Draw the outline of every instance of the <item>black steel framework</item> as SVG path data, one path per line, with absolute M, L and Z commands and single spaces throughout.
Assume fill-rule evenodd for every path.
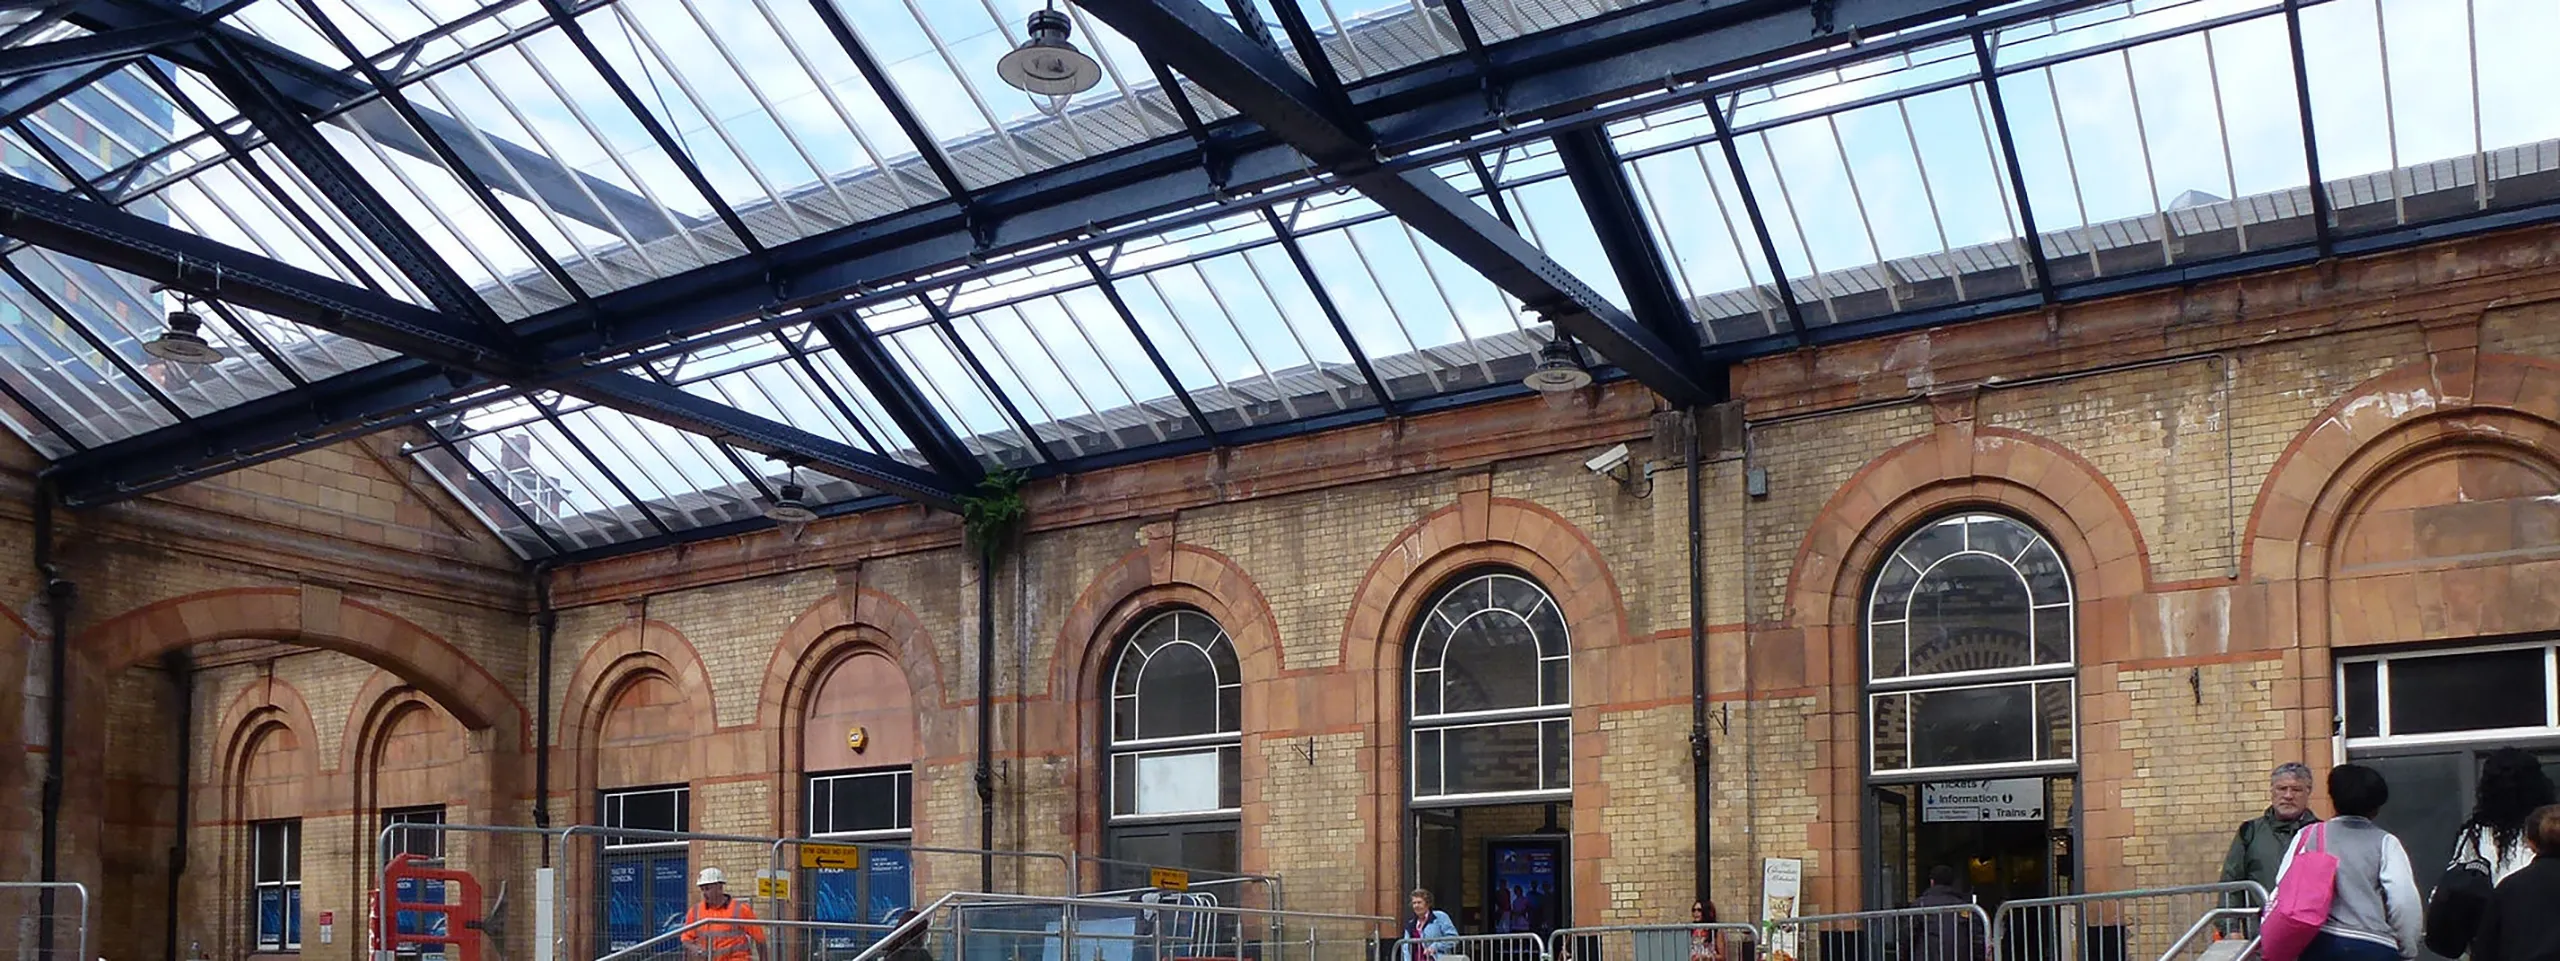
M 275 6 L 312 24 L 324 47 L 303 51 L 249 28 L 239 3 L 199 12 L 162 0 L 63 0 L 0 37 L 0 129 L 34 164 L 0 178 L 0 233 L 59 257 L 205 295 L 225 340 L 283 387 L 215 402 L 141 366 L 132 331 L 89 323 L 123 280 L 49 293 L 21 263 L 4 265 L 27 310 L 59 317 L 100 382 L 0 376 L 0 394 L 56 452 L 67 502 L 100 504 L 391 427 L 432 424 L 418 449 L 457 465 L 446 481 L 490 494 L 477 508 L 528 554 L 574 558 L 756 528 L 754 518 L 679 522 L 571 427 L 560 396 L 711 438 L 706 467 L 767 498 L 774 478 L 741 450 L 852 481 L 824 515 L 906 500 L 947 508 L 991 465 L 1076 471 L 1507 397 L 1539 340 L 1567 334 L 1676 405 L 1721 400 L 1726 365 L 1756 355 L 2531 223 L 2560 212 L 2560 194 L 2470 144 L 2477 204 L 2431 210 L 2387 183 L 2395 218 L 2346 230 L 2322 166 L 2304 21 L 2320 0 L 2194 0 L 2228 11 L 2050 52 L 2035 43 L 2099 0 L 1836 0 L 1827 4 L 1634 2 L 1604 15 L 1526 22 L 1516 5 L 1393 5 L 1355 17 L 1289 0 L 1215 10 L 1197 0 L 1079 0 L 1080 37 L 1106 27 L 1134 42 L 1155 85 L 1046 108 L 1027 122 L 1000 118 L 939 38 L 932 44 L 990 126 L 955 138 L 875 48 L 884 40 L 825 0 L 775 0 L 846 64 L 914 154 L 876 164 L 903 208 L 789 238 L 759 237 L 758 217 L 795 216 L 803 188 L 757 179 L 773 204 L 734 202 L 690 145 L 722 121 L 669 112 L 660 76 L 626 76 L 586 23 L 631 15 L 608 0 L 516 0 L 422 30 L 393 31 L 306 0 Z M 2195 216 L 2156 200 L 2139 221 L 2039 229 L 2036 172 L 2008 86 L 2070 64 L 2120 54 L 2137 113 L 2143 93 L 2128 50 L 2257 23 L 2281 24 L 2304 158 L 2298 196 L 2233 197 Z M 1803 219 L 1809 188 L 1779 166 L 1770 138 L 1828 125 L 1853 197 L 1861 174 L 1840 118 L 1971 90 L 2012 229 L 1996 244 L 1956 244 L 1931 192 L 1942 252 L 1890 255 L 1867 223 L 1874 264 L 1823 265 Z M 421 84 L 535 37 L 559 37 L 677 178 L 660 186 L 476 127 Z M 649 533 L 600 547 L 575 544 L 556 518 L 513 501 L 473 457 L 472 410 L 529 403 Z M 1703 110 L 1701 182 L 1716 203 L 1749 298 L 1785 320 L 1760 332 L 1730 326 L 1675 233 L 1688 228 L 1644 176 L 1669 145 L 1644 130 Z M 474 281 L 385 192 L 401 188 L 331 138 L 446 176 L 529 272 Z M 210 168 L 235 169 L 266 206 L 336 277 L 134 211 Z M 61 131 L 135 98 L 135 80 L 186 119 L 165 140 L 74 147 Z M 1889 62 L 1943 64 L 1969 68 L 1799 109 L 1780 88 Z M 598 258 L 645 257 L 655 244 L 743 252 L 627 284 L 596 286 Z M 159 429 L 99 429 L 69 393 L 138 398 Z M 742 345 L 769 357 L 699 382 L 654 367 Z M 567 260 L 554 234 L 577 228 L 610 233 L 629 246 Z M 2240 223 L 2236 250 L 2184 256 L 2171 237 L 2201 236 Z M 2111 261 L 2106 231 L 2143 233 L 2158 262 Z M 497 289 L 539 282 L 557 297 L 502 316 Z M 979 159 L 996 149 L 1042 160 L 991 184 Z M 997 339 L 973 312 L 1006 310 L 1038 346 Z M 1427 36 L 1437 55 L 1388 54 L 1385 37 Z M 731 406 L 729 390 L 746 391 L 794 423 Z M 2071 119 L 2051 106 L 2074 192 Z M 1769 149 L 1773 184 L 1747 165 L 1745 142 Z M 820 171 L 810 196 L 861 184 Z M 348 364 L 342 342 L 398 355 Z M 1933 163 L 1913 132 L 1910 155 L 1925 179 Z M 1599 253 L 1566 266 L 1580 235 Z M 1509 315 L 1482 309 L 1478 278 Z M 690 215 L 664 189 L 700 199 Z

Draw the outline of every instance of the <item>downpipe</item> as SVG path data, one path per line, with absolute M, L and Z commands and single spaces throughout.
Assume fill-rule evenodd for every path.
M 536 735 L 534 743 L 535 787 L 532 814 L 535 827 L 545 829 L 550 828 L 552 692 L 557 616 L 550 588 L 551 561 L 536 563 L 531 570 L 537 610 L 534 618 L 538 636 L 537 699 Z M 551 845 L 540 845 L 542 866 L 551 867 Z
M 1693 823 L 1695 843 L 1694 880 L 1698 901 L 1712 904 L 1712 846 L 1711 831 L 1712 753 L 1707 727 L 1709 690 L 1703 540 L 1703 408 L 1691 407 L 1688 418 L 1689 434 L 1685 458 L 1687 529 L 1687 553 L 1692 674 L 1692 731 L 1690 737 L 1695 785 Z
M 993 720 L 992 713 L 994 646 L 993 604 L 996 561 L 992 553 L 981 553 L 977 596 L 978 606 L 978 652 L 976 750 L 975 786 L 980 806 L 980 846 L 987 851 L 994 851 L 995 812 L 995 791 L 992 764 L 993 742 Z M 993 892 L 995 867 L 992 854 L 981 854 L 982 892 Z
M 71 608 L 76 596 L 76 584 L 61 573 L 54 558 L 57 491 L 54 479 L 39 474 L 33 509 L 35 530 L 32 551 L 35 570 L 44 583 L 51 651 L 48 668 L 47 755 L 41 796 L 40 881 L 51 883 L 60 881 L 60 837 L 67 759 L 65 747 L 68 703 L 67 679 L 68 639 Z M 38 929 L 39 958 L 48 961 L 55 959 L 55 888 L 40 890 Z
M 191 820 L 192 712 L 195 683 L 193 660 L 185 650 L 163 653 L 161 660 L 175 687 L 179 709 L 177 716 L 177 790 L 175 806 L 175 833 L 168 859 L 169 874 L 164 934 L 164 956 L 167 961 L 180 961 L 179 942 L 181 883 L 187 867 Z

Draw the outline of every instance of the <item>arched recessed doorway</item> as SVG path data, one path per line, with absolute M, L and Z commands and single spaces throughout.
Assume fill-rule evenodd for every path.
M 1562 613 L 1545 587 L 1514 570 L 1496 569 L 1464 573 L 1439 590 L 1410 629 L 1407 756 L 1409 880 L 1417 887 L 1428 888 L 1465 933 L 1549 933 L 1570 922 L 1572 649 Z
M 1907 534 L 1872 575 L 1864 615 L 1869 845 L 1868 902 L 1876 908 L 1906 905 L 1926 889 L 1933 869 L 1951 868 L 1958 889 L 1989 908 L 2011 899 L 2067 893 L 2075 887 L 2076 731 L 2075 605 L 2068 566 L 2046 536 L 2005 514 L 1969 512 L 1939 517 Z

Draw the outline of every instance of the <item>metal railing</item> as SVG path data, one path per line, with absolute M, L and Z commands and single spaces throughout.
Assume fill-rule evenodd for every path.
M 1986 961 L 1993 928 L 1988 914 L 1976 904 L 1962 904 L 1811 916 L 1768 922 L 1764 948 L 1766 961 Z
M 2191 947 L 2200 943 L 2204 946 L 2194 954 L 2198 961 L 2251 961 L 2258 956 L 2259 941 L 2254 937 L 2239 939 L 2222 939 L 2219 933 L 2223 925 L 2240 920 L 2255 921 L 2263 908 L 2219 908 L 2199 918 L 2163 952 L 2158 961 L 2178 961 L 2187 957 Z
M 1550 936 L 1550 961 L 1755 961 L 1760 931 L 1752 925 L 1734 923 L 1629 925 L 1562 928 Z
M 1229 905 L 1280 911 L 1286 909 L 1282 880 L 1275 876 L 1186 868 L 1189 889 L 1219 891 L 1222 902 Z M 1150 886 L 1149 875 L 1163 865 L 1088 855 L 1078 852 L 1069 854 L 1078 896 L 1107 891 L 1128 891 Z M 1223 893 L 1232 890 L 1232 896 Z
M 92 905 L 87 887 L 77 882 L 0 882 L 0 917 L 5 917 L 10 925 L 0 931 L 0 961 L 36 961 L 40 959 L 88 960 Z M 74 949 L 67 954 L 62 950 L 67 946 Z
M 2266 904 L 2266 891 L 2254 882 L 2236 882 L 2016 900 L 2003 903 L 1992 918 L 1996 961 L 2160 961 L 2190 927 L 2209 915 L 2219 918 L 2226 907 L 2254 918 L 2254 909 Z
M 661 952 L 697 932 L 712 928 L 751 928 L 784 931 L 841 931 L 877 935 L 890 931 L 890 926 L 776 919 L 723 917 L 694 920 L 624 948 L 603 955 L 596 961 L 620 961 Z M 759 933 L 731 936 L 747 938 L 752 946 L 749 952 L 760 961 L 774 961 L 778 956 L 769 939 Z
M 1548 943 L 1535 933 L 1497 933 L 1428 938 L 1399 938 L 1390 957 L 1393 961 L 1549 961 Z
M 1256 958 L 1266 961 L 1373 961 L 1395 932 L 1395 920 L 1379 916 L 1310 913 L 1215 905 L 1168 906 L 1120 900 L 955 892 L 942 896 L 849 961 L 880 961 L 915 947 L 939 961 L 1173 961 L 1176 947 L 1196 952 L 1189 957 Z M 1186 915 L 1204 922 L 1217 936 L 1182 940 L 1174 923 Z

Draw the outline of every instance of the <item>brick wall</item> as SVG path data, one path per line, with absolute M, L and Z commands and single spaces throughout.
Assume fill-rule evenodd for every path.
M 1769 358 L 1735 372 L 1749 429 L 1720 439 L 1704 471 L 1713 891 L 1728 920 L 1752 914 L 1762 857 L 1805 858 L 1808 911 L 1856 908 L 1864 769 L 1856 603 L 1874 559 L 1902 531 L 1944 509 L 2009 509 L 2041 524 L 2071 558 L 2079 608 L 2083 862 L 2101 887 L 2203 878 L 2276 760 L 2324 760 L 2329 646 L 2560 629 L 2560 580 L 2547 556 L 2423 557 L 2427 570 L 2329 579 L 2318 545 L 2362 509 L 2355 492 L 2420 476 L 2392 495 L 2421 507 L 2460 495 L 2395 464 L 2496 443 L 2516 463 L 2560 465 L 2560 356 L 2560 257 L 2548 231 L 2527 233 Z M 96 802 L 68 834 L 71 863 L 93 880 L 142 864 L 175 815 L 163 776 L 176 704 L 146 653 L 188 644 L 198 658 L 186 926 L 224 959 L 241 952 L 240 782 L 224 765 L 241 725 L 269 710 L 308 740 L 306 900 L 352 927 L 370 821 L 363 786 L 449 781 L 456 820 L 527 822 L 533 749 L 551 751 L 555 820 L 572 818 L 609 776 L 693 784 L 698 829 L 765 835 L 785 826 L 797 782 L 792 684 L 856 633 L 902 661 L 918 707 L 917 842 L 966 848 L 982 844 L 975 779 L 978 573 L 948 520 L 901 510 L 828 521 L 793 543 L 762 533 L 563 570 L 548 743 L 527 730 L 539 692 L 527 589 L 501 547 L 406 462 L 360 446 L 326 450 L 77 519 L 81 687 L 113 712 L 75 713 L 74 741 L 107 749 L 73 764 L 76 795 Z M 1176 602 L 1216 609 L 1246 657 L 1245 865 L 1285 876 L 1292 908 L 1396 912 L 1404 877 L 1403 651 L 1421 596 L 1470 565 L 1498 560 L 1538 573 L 1574 625 L 1576 914 L 1584 922 L 1665 921 L 1686 915 L 1694 852 L 1685 476 L 1647 395 L 1625 387 L 1451 412 L 1032 485 L 1034 532 L 993 580 L 995 846 L 1100 851 L 1101 733 L 1089 675 L 1145 609 Z M 27 705 L 0 732 L 41 749 L 42 647 L 0 649 L 0 688 Z M 1 771 L 0 837 L 28 839 L 43 753 Z M 155 952 L 156 881 L 118 879 L 128 917 L 111 957 Z M 21 552 L 0 552 L 0 603 L 37 622 L 36 579 Z M 2469 621 L 2425 601 L 2473 573 L 2508 585 Z M 920 863 L 924 890 L 975 883 L 974 858 Z M 1629 483 L 1590 474 L 1581 462 L 1623 441 L 1638 468 Z M 386 712 L 401 698 L 446 699 L 415 732 Z M 378 728 L 408 738 L 381 772 L 360 742 Z M 648 689 L 647 724 L 608 711 L 632 683 Z M 1001 884 L 1053 891 L 1058 880 L 1008 861 Z M 25 541 L 24 509 L 0 504 L 0 541 Z M 522 866 L 531 853 L 472 850 L 466 861 Z M 737 873 L 746 855 L 707 846 L 696 855 Z M 0 450 L 0 484 L 22 495 L 26 477 Z

